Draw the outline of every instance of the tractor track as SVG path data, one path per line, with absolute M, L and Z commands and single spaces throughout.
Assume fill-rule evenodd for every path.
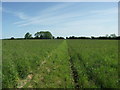
M 80 88 L 80 86 L 78 82 L 79 80 L 79 76 L 77 71 L 74 65 L 72 58 L 70 54 L 70 51 L 68 47 L 68 52 L 70 57 L 69 62 L 70 60 L 70 65 L 71 69 L 74 82 L 75 86 L 75 88 Z
M 86 69 L 86 73 L 90 81 L 91 79 L 98 87 L 103 88 L 104 88 L 103 84 L 100 80 L 99 82 L 99 78 L 98 80 L 97 78 L 93 73 L 93 71 L 89 68 L 87 68 L 84 62 L 80 56 L 81 55 L 77 54 L 78 58 L 81 62 L 81 65 L 82 63 L 85 69 Z M 89 72 L 88 73 L 88 71 L 89 71 Z
M 70 62 L 71 66 L 72 74 L 74 80 L 75 86 L 75 88 L 80 88 L 79 84 L 78 83 L 79 76 L 77 71 L 76 68 L 75 68 L 71 58 L 70 56 Z
M 53 54 L 52 53 L 56 50 L 55 48 L 52 52 L 47 55 L 47 58 L 46 56 L 40 64 L 42 65 L 38 65 L 38 67 L 35 72 L 33 72 L 27 75 L 29 76 L 25 77 L 27 78 L 23 80 L 20 80 L 20 82 L 18 82 L 17 88 L 23 88 L 27 83 L 31 82 L 31 81 L 36 74 L 37 74 L 37 70 L 40 70 L 41 66 L 45 66 L 43 65 L 46 64 L 46 60 L 50 58 Z M 33 75 L 33 73 L 34 73 L 34 74 Z

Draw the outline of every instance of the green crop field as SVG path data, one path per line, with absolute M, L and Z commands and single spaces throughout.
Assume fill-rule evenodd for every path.
M 2 43 L 2 73 L 2 80 L 3 78 L 2 84 L 3 88 L 117 88 L 120 86 L 118 80 L 119 82 L 118 71 L 118 41 L 116 40 L 3 40 Z

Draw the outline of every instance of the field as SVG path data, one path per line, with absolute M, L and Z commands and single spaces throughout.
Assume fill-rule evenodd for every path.
M 3 79 L 2 84 L 3 88 L 118 88 L 119 84 L 118 79 L 119 81 L 118 72 L 118 41 L 116 40 L 3 40 L 2 45 L 2 67 L 3 72 L 2 77 Z

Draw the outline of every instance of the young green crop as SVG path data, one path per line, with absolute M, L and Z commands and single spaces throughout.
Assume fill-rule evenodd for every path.
M 58 46 L 62 41 L 58 40 L 60 41 L 52 40 L 3 40 L 3 44 L 2 47 L 3 45 L 2 51 L 3 49 L 2 53 L 3 57 L 2 61 L 3 63 L 2 68 L 3 66 L 3 88 L 9 87 L 7 88 L 12 88 L 17 86 L 17 82 L 21 79 L 25 79 L 29 74 L 34 72 L 38 66 L 40 66 L 41 63 L 43 58 L 47 56 L 51 51 L 58 47 Z
M 32 87 L 36 88 L 34 87 L 41 88 L 74 88 L 74 84 L 73 79 L 71 73 L 70 65 L 69 60 L 69 56 L 68 54 L 66 41 L 63 41 L 56 49 L 51 52 L 50 52 L 48 57 L 44 59 L 43 60 L 44 63 L 38 68 L 37 73 L 30 82 L 31 83 L 29 83 L 24 87 Z
M 26 88 L 30 87 L 35 88 L 40 88 L 45 87 L 43 88 L 52 87 L 52 88 L 59 87 L 74 87 L 73 79 L 71 74 L 71 70 L 69 66 L 69 55 L 68 55 L 66 42 L 62 40 L 3 40 L 3 88 L 22 88 L 26 87 Z
M 83 86 L 80 86 L 86 88 L 95 87 L 114 88 L 116 88 L 118 87 L 118 41 L 114 40 L 67 40 L 69 47 L 72 59 L 75 66 L 79 74 L 79 84 Z
M 2 47 L 2 69 L 3 67 L 2 76 L 2 83 L 3 88 L 75 88 L 79 86 L 81 88 L 115 88 L 119 87 L 118 82 L 118 41 L 116 40 L 3 40 Z

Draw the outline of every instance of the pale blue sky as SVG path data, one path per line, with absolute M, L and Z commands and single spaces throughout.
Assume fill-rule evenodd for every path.
M 113 33 L 118 34 L 118 10 L 118 3 L 116 2 L 91 2 L 66 2 L 68 3 L 62 2 L 37 2 L 5 2 L 2 4 L 3 14 L 2 12 L 3 18 L 2 22 L 3 38 L 17 37 L 24 37 L 25 33 L 28 32 L 32 33 L 34 37 L 34 33 L 40 31 L 50 31 L 55 37 L 57 36 L 61 36 L 65 37 L 74 35 L 75 36 L 102 36 L 104 35 Z

